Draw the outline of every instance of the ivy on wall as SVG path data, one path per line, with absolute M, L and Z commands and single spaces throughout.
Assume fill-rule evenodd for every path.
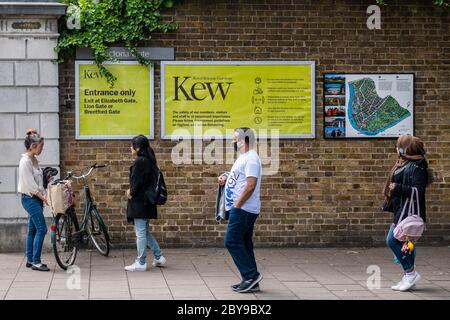
M 123 45 L 134 55 L 139 63 L 147 65 L 152 62 L 141 56 L 136 49 L 139 41 L 150 39 L 153 32 L 168 32 L 176 29 L 176 24 L 163 21 L 162 12 L 182 2 L 182 0 L 62 0 L 61 2 L 68 5 L 67 14 L 59 20 L 59 28 L 60 36 L 55 50 L 59 54 L 56 62 L 61 63 L 74 56 L 76 48 L 86 47 L 92 49 L 95 62 L 99 68 L 102 75 L 107 79 L 108 83 L 113 86 L 116 77 L 102 64 L 107 61 L 114 61 L 107 52 L 107 48 L 112 45 Z

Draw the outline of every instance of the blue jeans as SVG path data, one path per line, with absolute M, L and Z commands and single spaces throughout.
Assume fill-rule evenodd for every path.
M 404 242 L 397 240 L 394 236 L 394 224 L 392 224 L 389 230 L 386 240 L 388 246 L 392 251 L 395 257 L 394 261 L 400 263 L 405 272 L 411 272 L 414 270 L 414 266 L 416 253 L 415 248 L 411 254 L 408 252 L 401 252 Z
M 31 197 L 22 193 L 22 198 L 21 200 L 23 208 L 26 210 L 29 216 L 28 230 L 26 244 L 26 254 L 28 262 L 35 264 L 41 263 L 41 255 L 44 239 L 47 232 L 47 228 L 43 212 L 43 202 L 35 196 Z
M 135 227 L 137 248 L 138 253 L 137 260 L 141 265 L 145 264 L 146 260 L 147 252 L 147 245 L 152 249 L 155 259 L 159 259 L 161 256 L 161 251 L 159 245 L 157 241 L 154 237 L 149 230 L 149 219 L 134 219 L 134 223 Z
M 229 220 L 225 237 L 225 246 L 228 250 L 241 275 L 242 280 L 256 279 L 259 275 L 254 254 L 252 238 L 255 221 L 258 217 L 258 214 L 254 214 L 241 209 L 233 208 L 230 211 Z

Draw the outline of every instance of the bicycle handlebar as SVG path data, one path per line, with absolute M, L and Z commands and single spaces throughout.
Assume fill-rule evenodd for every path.
M 70 171 L 67 172 L 67 177 L 64 179 L 66 180 L 72 178 L 77 180 L 84 179 L 90 175 L 94 169 L 103 168 L 109 166 L 107 165 L 97 165 L 95 162 L 95 164 L 91 166 L 88 172 L 89 173 L 84 174 L 80 176 L 76 176 L 72 174 L 74 173 Z M 82 173 L 84 170 L 83 168 Z

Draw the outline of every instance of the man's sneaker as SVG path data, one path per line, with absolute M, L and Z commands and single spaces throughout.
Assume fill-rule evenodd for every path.
M 259 284 L 256 284 L 253 288 L 246 292 L 249 293 L 259 292 L 260 290 Z M 232 287 L 233 291 L 237 291 L 237 290 L 239 287 L 243 282 L 241 282 L 241 283 L 230 286 Z
M 152 266 L 155 267 L 159 267 L 163 266 L 166 262 L 166 258 L 163 256 L 162 256 L 158 259 L 153 259 L 153 261 Z
M 147 263 L 146 263 L 142 265 L 137 261 L 135 261 L 132 265 L 126 266 L 125 269 L 127 271 L 133 272 L 138 271 L 142 272 L 147 270 Z
M 256 284 L 253 288 L 246 292 L 248 293 L 252 293 L 259 292 L 260 290 L 259 284 Z
M 240 283 L 232 285 L 231 288 L 234 290 L 232 291 L 236 291 L 239 287 L 240 286 L 245 282 L 243 281 L 240 282 Z
M 421 278 L 420 274 L 418 272 L 414 272 L 416 273 L 412 276 L 410 276 L 406 275 L 402 282 L 402 283 L 399 288 L 399 291 L 403 291 L 401 292 L 407 291 L 413 288 L 416 284 Z
M 44 264 L 40 263 L 38 264 L 32 264 L 31 269 L 37 271 L 50 271 L 50 269 Z
M 248 292 L 252 289 L 261 281 L 263 277 L 262 274 L 258 274 L 260 275 L 255 279 L 250 279 L 243 282 L 236 290 L 236 292 L 243 293 Z

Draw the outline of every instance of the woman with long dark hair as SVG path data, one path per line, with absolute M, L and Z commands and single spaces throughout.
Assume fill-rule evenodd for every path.
M 161 250 L 158 243 L 149 230 L 149 219 L 157 219 L 157 209 L 156 205 L 150 203 L 147 199 L 145 193 L 146 188 L 154 184 L 157 170 L 157 164 L 155 154 L 149 143 L 147 137 L 140 135 L 133 138 L 131 142 L 131 153 L 136 158 L 130 169 L 130 188 L 126 192 L 128 200 L 127 215 L 128 222 L 133 222 L 135 227 L 137 248 L 137 259 L 133 264 L 125 267 L 127 271 L 147 271 L 146 255 L 147 245 L 152 249 L 154 257 L 152 265 L 155 267 L 164 265 L 166 261 L 165 257 L 161 255 Z
M 396 145 L 397 151 L 399 158 L 392 169 L 385 185 L 383 192 L 386 200 L 383 210 L 388 211 L 393 213 L 393 222 L 391 226 L 386 240 L 387 244 L 394 254 L 395 260 L 400 263 L 404 271 L 404 275 L 401 281 L 391 288 L 396 291 L 406 291 L 414 288 L 416 284 L 421 278 L 420 274 L 415 271 L 415 261 L 416 255 L 415 248 L 407 248 L 404 242 L 397 240 L 394 236 L 394 228 L 400 221 L 403 208 L 407 200 L 411 197 L 412 189 L 414 186 L 418 191 L 418 198 L 421 218 L 426 222 L 425 192 L 427 185 L 430 181 L 428 173 L 428 164 L 425 158 L 425 150 L 423 142 L 419 138 L 409 135 L 403 135 L 398 138 Z M 406 214 L 402 219 L 406 218 Z

